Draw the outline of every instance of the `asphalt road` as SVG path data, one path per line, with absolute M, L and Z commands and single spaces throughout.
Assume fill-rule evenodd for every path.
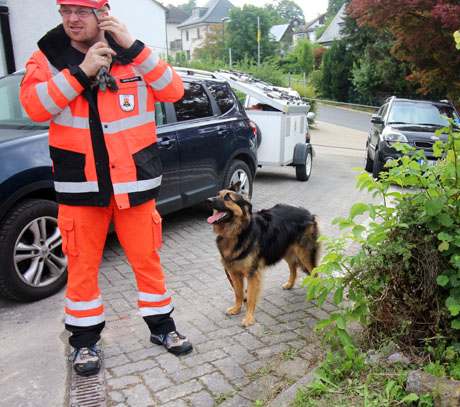
M 323 104 L 318 104 L 317 113 L 317 120 L 320 121 L 337 125 L 368 133 L 370 126 L 370 120 L 371 114 L 366 112 L 354 111 L 349 109 L 336 107 Z

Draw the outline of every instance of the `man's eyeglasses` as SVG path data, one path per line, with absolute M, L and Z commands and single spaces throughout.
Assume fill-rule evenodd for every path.
M 77 15 L 77 17 L 82 18 L 80 19 L 85 19 L 93 15 L 93 10 L 91 9 L 85 9 L 84 8 L 75 10 L 69 9 L 60 9 L 59 12 L 60 13 L 62 17 L 69 18 L 73 13 Z

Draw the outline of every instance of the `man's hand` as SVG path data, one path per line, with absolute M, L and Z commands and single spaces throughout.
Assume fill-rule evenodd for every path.
M 108 32 L 112 35 L 114 39 L 122 48 L 127 49 L 131 47 L 135 41 L 129 32 L 125 24 L 121 23 L 119 20 L 112 16 L 108 15 L 104 15 L 99 17 L 99 28 Z
M 112 61 L 112 56 L 117 54 L 103 42 L 98 42 L 90 48 L 86 54 L 84 61 L 79 66 L 82 70 L 88 77 L 92 77 L 96 76 L 99 71 L 103 66 L 109 69 Z

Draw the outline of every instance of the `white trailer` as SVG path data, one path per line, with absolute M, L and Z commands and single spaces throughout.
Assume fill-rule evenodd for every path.
M 311 175 L 313 159 L 313 150 L 309 141 L 308 114 L 310 105 L 302 100 L 297 92 L 287 88 L 276 87 L 267 83 L 257 80 L 246 74 L 236 72 L 220 71 L 213 73 L 216 77 L 227 81 L 231 87 L 246 95 L 244 107 L 249 118 L 256 123 L 261 132 L 261 140 L 257 153 L 259 166 L 294 166 L 296 170 L 296 178 L 301 181 L 307 181 Z

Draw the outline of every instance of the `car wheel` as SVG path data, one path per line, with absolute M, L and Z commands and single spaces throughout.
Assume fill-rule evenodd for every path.
M 21 202 L 11 211 L 0 225 L 0 290 L 0 294 L 8 298 L 21 301 L 33 301 L 45 298 L 57 292 L 65 285 L 67 277 L 67 260 L 62 251 L 62 239 L 57 223 L 57 203 L 47 200 L 34 199 Z
M 253 186 L 253 177 L 249 167 L 244 161 L 238 160 L 234 160 L 229 167 L 224 178 L 224 183 L 223 188 L 226 189 L 239 182 L 241 183 L 238 192 L 242 193 L 246 195 L 250 198 L 252 198 Z
M 374 161 L 373 159 L 372 173 L 374 178 L 377 179 L 378 179 L 380 174 L 384 169 L 384 162 L 380 160 L 377 150 L 375 153 Z
M 310 177 L 312 171 L 313 157 L 311 149 L 307 149 L 305 155 L 305 162 L 301 164 L 296 165 L 296 179 L 300 181 L 307 181 Z
M 370 158 L 368 150 L 366 150 L 365 170 L 368 172 L 372 172 L 373 170 L 374 161 Z

